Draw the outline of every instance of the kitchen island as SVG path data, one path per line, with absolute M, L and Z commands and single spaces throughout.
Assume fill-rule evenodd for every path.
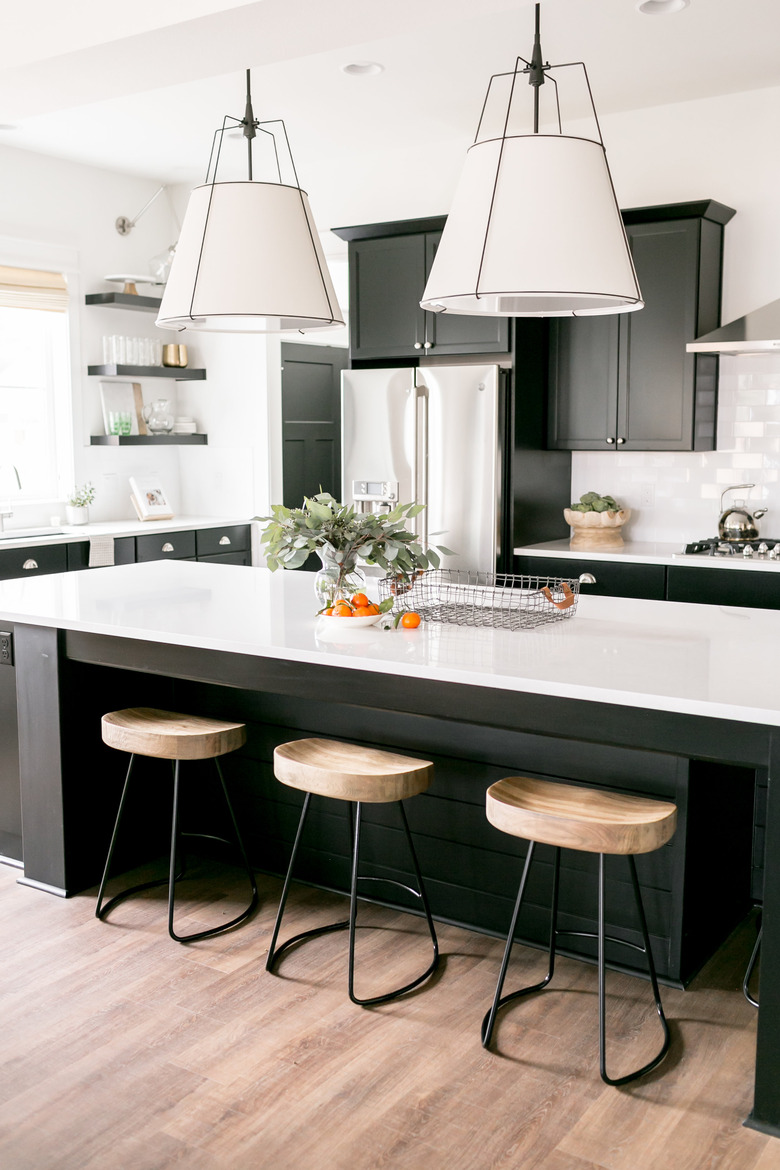
M 524 632 L 430 624 L 417 631 L 350 630 L 316 621 L 310 575 L 200 564 L 155 562 L 0 583 L 0 619 L 13 634 L 18 693 L 25 864 L 24 881 L 58 893 L 74 892 L 95 879 L 114 790 L 106 796 L 105 770 L 112 755 L 99 742 L 99 712 L 115 706 L 137 704 L 230 711 L 259 727 L 276 725 L 288 735 L 315 731 L 398 746 L 451 760 L 441 807 L 452 809 L 452 823 L 439 835 L 438 854 L 462 846 L 459 856 L 475 857 L 475 843 L 484 842 L 481 863 L 495 847 L 485 833 L 481 804 L 486 784 L 507 768 L 629 788 L 633 778 L 642 790 L 674 782 L 689 805 L 683 810 L 693 836 L 699 821 L 706 820 L 708 838 L 719 824 L 727 839 L 739 822 L 728 805 L 708 813 L 701 791 L 753 798 L 749 780 L 759 768 L 768 776 L 767 841 L 780 843 L 780 679 L 775 668 L 780 616 L 774 612 L 583 596 L 573 618 Z M 780 972 L 780 849 L 767 848 L 755 1100 L 750 1125 L 780 1135 L 780 979 L 765 976 Z M 489 898 L 459 918 L 496 931 L 508 898 L 495 890 L 496 922 L 476 922 Z M 446 903 L 446 886 L 463 899 L 465 886 L 444 873 L 434 883 Z M 515 855 L 495 877 L 512 887 Z M 459 785 L 472 818 L 464 823 L 455 798 Z M 262 806 L 270 823 L 275 815 L 270 803 Z M 705 771 L 682 775 L 685 764 Z

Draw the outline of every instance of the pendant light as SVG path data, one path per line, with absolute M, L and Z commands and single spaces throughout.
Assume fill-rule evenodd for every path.
M 265 333 L 326 328 L 344 323 L 305 192 L 300 188 L 284 122 L 257 122 L 252 109 L 249 69 L 244 119 L 225 116 L 221 129 L 215 132 L 205 183 L 192 191 L 156 322 L 161 328 L 202 330 L 206 332 Z M 224 133 L 238 125 L 247 141 L 248 179 L 239 181 L 216 181 Z M 253 177 L 252 142 L 258 131 L 273 141 L 274 181 L 256 181 Z M 283 182 L 283 160 L 290 171 L 292 182 Z
M 491 77 L 474 142 L 470 149 L 421 302 L 423 309 L 458 314 L 505 316 L 575 316 L 626 312 L 644 307 L 611 178 L 585 66 L 580 62 L 557 66 L 542 63 L 538 2 L 535 7 L 535 43 L 530 63 L 518 56 L 513 72 Z M 563 135 L 557 82 L 550 70 L 582 69 L 596 128 L 596 138 Z M 499 78 L 509 79 L 509 94 L 499 134 L 483 129 L 494 83 Z M 524 75 L 532 89 L 533 133 L 511 132 L 510 121 L 516 122 Z M 558 130 L 539 132 L 540 87 L 548 80 L 553 86 Z

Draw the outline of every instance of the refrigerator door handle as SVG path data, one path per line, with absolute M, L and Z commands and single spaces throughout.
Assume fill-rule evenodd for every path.
M 428 429 L 428 408 L 429 404 L 428 389 L 424 385 L 419 388 L 421 404 L 420 441 L 421 457 L 420 503 L 425 504 L 424 511 L 418 514 L 421 522 L 418 532 L 423 544 L 427 544 L 429 528 L 428 511 L 428 473 L 429 469 L 428 458 L 428 444 L 429 440 Z

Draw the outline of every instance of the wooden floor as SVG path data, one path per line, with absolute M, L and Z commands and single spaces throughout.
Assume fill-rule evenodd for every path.
M 674 1039 L 673 1053 L 657 1073 L 623 1090 L 605 1087 L 598 1077 L 596 974 L 588 965 L 561 959 L 554 991 L 532 998 L 508 1013 L 497 1034 L 502 1055 L 483 1052 L 478 1025 L 492 994 L 501 947 L 497 940 L 442 926 L 443 965 L 435 981 L 402 1000 L 369 1011 L 352 1005 L 345 994 L 345 934 L 334 934 L 308 943 L 282 960 L 279 978 L 265 973 L 264 961 L 280 883 L 263 878 L 261 907 L 253 920 L 229 934 L 185 947 L 169 940 L 165 928 L 164 894 L 157 891 L 119 905 L 107 924 L 96 921 L 90 894 L 66 901 L 16 884 L 19 871 L 0 865 L 0 927 L 4 953 L 0 999 L 0 1166 L 5 1170 L 289 1170 L 360 1170 L 401 1167 L 411 1170 L 486 1170 L 490 1167 L 555 1170 L 778 1170 L 780 1142 L 741 1126 L 750 1106 L 756 1016 L 738 989 L 754 934 L 742 928 L 687 992 L 664 991 Z M 358 994 L 370 994 L 428 964 L 420 920 L 367 906 L 364 918 L 383 929 L 361 933 Z M 647 1058 L 659 1038 L 644 980 L 610 977 L 613 1075 Z M 323 921 L 323 911 L 341 912 L 343 900 L 311 890 L 298 890 L 290 902 L 288 934 Z M 544 973 L 540 952 L 520 947 L 511 980 L 528 982 Z M 212 916 L 232 916 L 241 891 L 237 884 L 232 896 L 208 908 Z M 192 903 L 183 927 L 194 929 L 209 916 Z

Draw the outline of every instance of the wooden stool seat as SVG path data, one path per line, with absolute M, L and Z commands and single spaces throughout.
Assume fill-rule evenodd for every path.
M 108 746 L 133 754 L 176 760 L 193 760 L 214 758 L 235 750 L 246 742 L 246 729 L 244 724 L 236 723 L 148 708 L 131 708 L 108 713 L 102 717 L 102 739 Z
M 353 744 L 321 739 L 304 739 L 279 745 L 274 751 L 274 771 L 277 778 L 287 786 L 319 795 L 355 802 L 385 803 L 399 801 L 423 792 L 429 787 L 433 777 L 433 766 L 430 762 Z
M 285 879 L 265 967 L 270 973 L 281 956 L 304 940 L 334 931 L 349 930 L 348 993 L 352 1002 L 361 1006 L 371 1006 L 388 1002 L 416 988 L 437 969 L 439 958 L 438 943 L 429 904 L 403 803 L 404 799 L 425 792 L 433 778 L 433 766 L 431 762 L 363 746 L 324 739 L 308 738 L 281 744 L 274 749 L 274 773 L 281 783 L 306 793 Z M 352 848 L 349 918 L 301 932 L 279 944 L 278 939 L 294 869 L 313 795 L 349 801 L 349 823 Z M 398 887 L 417 900 L 426 920 L 433 950 L 432 960 L 421 975 L 399 988 L 368 998 L 358 998 L 354 986 L 358 888 L 360 881 Z M 396 803 L 417 886 L 386 876 L 359 874 L 362 807 L 363 803 Z
M 101 720 L 102 738 L 106 745 L 129 754 L 130 758 L 98 895 L 95 914 L 103 920 L 119 902 L 132 895 L 164 884 L 168 884 L 168 929 L 170 937 L 179 942 L 189 942 L 213 936 L 237 926 L 253 913 L 258 903 L 258 891 L 255 876 L 247 855 L 218 757 L 241 747 L 247 741 L 245 724 L 148 708 L 138 707 L 109 712 Z M 104 896 L 129 792 L 136 756 L 172 760 L 173 793 L 168 877 L 142 883 L 122 890 L 104 903 Z M 236 848 L 250 885 L 251 899 L 248 906 L 237 916 L 212 927 L 185 935 L 178 934 L 174 925 L 176 883 L 184 876 L 183 839 L 195 837 L 218 841 Z M 233 841 L 210 832 L 181 832 L 179 824 L 181 762 L 213 759 L 233 836 Z
M 487 819 L 496 827 L 507 834 L 542 843 L 593 853 L 626 855 L 651 852 L 667 843 L 675 832 L 677 812 L 675 804 L 630 794 L 619 793 L 518 776 L 502 779 L 488 788 L 486 800 Z

